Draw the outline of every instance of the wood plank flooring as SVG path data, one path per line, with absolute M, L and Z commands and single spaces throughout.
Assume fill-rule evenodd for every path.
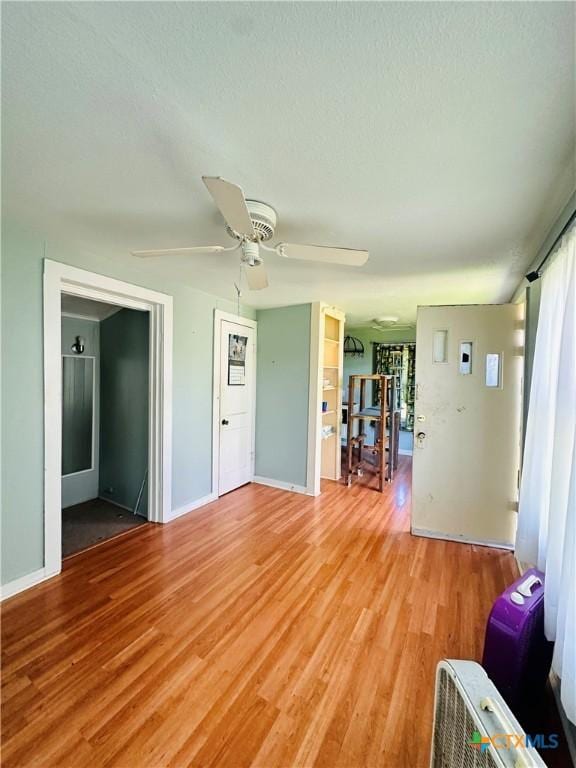
M 256 485 L 247 486 L 166 526 L 148 526 L 74 557 L 66 563 L 62 575 L 3 604 L 3 767 L 199 766 L 282 768 L 324 766 L 347 768 L 424 768 L 428 763 L 435 664 L 440 657 L 480 658 L 486 618 L 493 599 L 517 573 L 512 555 L 498 550 L 412 537 L 409 533 L 410 459 L 402 457 L 397 480 L 381 495 L 366 487 L 325 483 L 318 499 Z

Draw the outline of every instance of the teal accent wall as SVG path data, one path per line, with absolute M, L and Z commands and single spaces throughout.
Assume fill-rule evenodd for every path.
M 256 433 L 256 456 L 255 475 L 296 485 L 306 486 L 309 394 L 311 313 L 311 304 L 307 304 L 257 311 L 258 331 Z
M 161 273 L 150 274 L 141 269 L 139 261 L 123 253 L 95 253 L 89 246 L 48 238 L 12 220 L 4 220 L 2 227 L 2 337 L 1 341 L 2 361 L 2 442 L 1 493 L 2 584 L 43 568 L 43 497 L 44 467 L 43 444 L 43 257 L 48 258 L 169 294 L 174 300 L 173 429 L 173 471 L 172 508 L 176 509 L 211 493 L 212 382 L 213 318 L 215 308 L 235 313 L 234 286 L 230 285 L 230 301 L 201 292 L 181 283 L 172 282 Z M 243 306 L 241 313 L 254 319 L 256 312 Z
M 61 351 L 63 355 L 70 355 L 74 354 L 71 348 L 75 344 L 76 336 L 82 336 L 84 339 L 84 355 L 99 357 L 99 321 L 82 318 L 63 316 L 61 324 Z
M 149 313 L 124 308 L 100 323 L 101 367 L 100 470 L 99 485 L 99 496 L 133 509 L 146 474 L 148 462 L 149 346 Z M 147 482 L 137 512 L 147 515 Z

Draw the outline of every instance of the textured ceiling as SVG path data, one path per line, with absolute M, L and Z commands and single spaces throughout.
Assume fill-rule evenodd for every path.
M 574 3 L 171 3 L 3 3 L 3 202 L 7 213 L 115 260 L 130 260 L 129 250 L 230 242 L 201 180 L 201 174 L 221 175 L 240 184 L 248 195 L 272 203 L 279 213 L 279 239 L 370 249 L 371 257 L 365 268 L 326 267 L 268 257 L 271 288 L 243 296 L 252 306 L 270 306 L 322 299 L 342 306 L 354 322 L 386 313 L 413 320 L 417 304 L 507 301 L 573 186 L 575 122 Z M 236 256 L 218 255 L 137 264 L 152 276 L 162 271 L 201 290 L 232 298 L 238 270 Z

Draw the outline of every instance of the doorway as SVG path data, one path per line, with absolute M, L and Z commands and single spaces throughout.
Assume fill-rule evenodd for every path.
M 45 466 L 44 501 L 44 579 L 60 573 L 62 562 L 62 480 L 63 382 L 61 304 L 62 293 L 149 314 L 149 395 L 147 416 L 148 432 L 147 515 L 149 522 L 166 523 L 171 516 L 172 444 L 172 352 L 173 320 L 172 297 L 164 294 L 81 269 L 44 259 L 44 444 Z M 83 383 L 87 391 L 90 385 Z M 88 422 L 85 418 L 84 430 Z
M 149 312 L 122 307 L 62 293 L 62 557 L 68 556 L 146 523 L 148 514 L 148 467 L 149 353 Z
M 252 481 L 254 474 L 255 440 L 256 333 L 257 335 L 257 322 L 216 310 L 214 328 L 214 354 L 213 489 L 218 497 Z
M 399 439 L 399 453 L 405 455 L 412 455 L 413 449 L 415 388 L 415 369 L 416 347 L 415 342 L 373 342 L 373 373 L 393 376 L 395 380 L 395 392 L 396 402 L 394 406 L 399 412 L 400 416 Z M 376 387 L 372 388 L 373 405 L 377 405 L 379 401 L 379 394 Z

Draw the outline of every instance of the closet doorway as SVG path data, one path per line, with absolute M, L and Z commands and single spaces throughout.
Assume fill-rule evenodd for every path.
M 148 520 L 148 455 L 149 445 L 148 422 L 149 398 L 149 312 L 127 308 L 64 293 L 61 297 L 62 319 L 62 558 L 144 525 Z
M 63 464 L 62 446 L 63 418 L 62 303 L 63 294 L 137 311 L 148 314 L 149 336 L 149 393 L 147 418 L 148 432 L 147 514 L 149 522 L 162 523 L 171 520 L 172 456 L 172 371 L 173 301 L 171 296 L 109 277 L 51 260 L 44 259 L 44 440 L 45 473 L 44 492 L 44 565 L 41 576 L 46 579 L 60 572 L 62 567 L 62 525 L 63 491 L 62 486 Z M 87 431 L 92 423 L 92 457 L 94 453 L 95 425 L 87 416 L 91 410 L 86 405 L 82 430 Z M 88 393 L 91 385 L 80 378 L 78 384 Z M 84 468 L 90 470 L 92 465 L 87 464 L 84 457 Z M 75 471 L 83 471 L 76 464 Z M 89 365 L 86 374 L 90 376 Z

